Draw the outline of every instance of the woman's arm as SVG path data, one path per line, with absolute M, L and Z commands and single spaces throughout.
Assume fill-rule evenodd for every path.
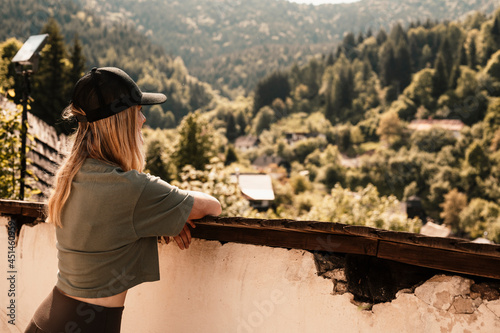
M 189 216 L 188 220 L 198 219 L 203 217 L 207 215 L 212 215 L 217 216 L 221 214 L 222 210 L 219 201 L 215 198 L 207 194 L 200 192 L 192 191 L 188 191 L 190 195 L 194 197 L 194 202 L 193 207 Z
M 216 216 L 220 215 L 222 211 L 219 201 L 215 198 L 207 194 L 200 192 L 193 191 L 189 191 L 189 194 L 194 197 L 194 201 L 192 209 L 187 222 L 179 235 L 174 237 L 174 239 L 178 245 L 181 250 L 189 248 L 189 244 L 191 243 L 191 234 L 189 229 L 188 224 L 194 228 L 196 227 L 192 220 L 201 218 L 207 215 L 212 215 Z

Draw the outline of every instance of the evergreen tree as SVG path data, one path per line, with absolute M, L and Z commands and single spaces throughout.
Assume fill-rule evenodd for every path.
M 34 99 L 32 110 L 33 113 L 49 124 L 56 127 L 59 132 L 63 129 L 59 122 L 61 113 L 69 101 L 70 97 L 71 85 L 68 81 L 68 69 L 65 64 L 67 58 L 66 47 L 59 26 L 54 18 L 50 18 L 42 30 L 42 33 L 48 33 L 47 44 L 41 52 L 39 72 L 34 75 L 34 85 L 32 95 Z
M 170 175 L 168 165 L 164 159 L 164 143 L 157 139 L 154 139 L 147 145 L 145 157 L 146 163 L 145 167 L 148 171 L 150 173 L 166 181 L 170 181 L 173 179 Z
M 179 137 L 174 154 L 174 161 L 178 170 L 182 170 L 183 166 L 190 165 L 198 170 L 204 170 L 205 166 L 210 163 L 210 158 L 214 156 L 213 137 L 213 131 L 207 122 L 201 119 L 199 112 L 194 112 L 185 116 L 178 127 Z
M 452 68 L 454 64 L 454 56 L 455 52 L 452 50 L 451 45 L 449 39 L 445 37 L 440 46 L 440 48 L 437 57 L 442 56 L 444 61 L 444 63 L 446 70 L 448 76 L 451 72 Z
M 390 38 L 396 46 L 397 45 L 403 40 L 406 42 L 407 42 L 407 35 L 403 29 L 400 23 L 398 22 L 396 25 L 395 24 L 391 30 L 389 39 Z
M 230 111 L 227 115 L 226 120 L 226 136 L 229 141 L 232 142 L 238 137 L 238 131 L 236 127 L 236 123 L 234 115 Z
M 71 69 L 69 75 L 69 80 L 71 84 L 75 84 L 81 77 L 84 73 L 85 69 L 85 59 L 83 55 L 83 48 L 79 39 L 78 34 L 75 34 L 72 47 L 70 49 L 70 59 Z
M 246 132 L 247 122 L 245 115 L 242 111 L 239 111 L 236 116 L 236 122 L 238 126 L 238 130 L 239 130 L 238 134 L 241 136 L 245 135 Z
M 258 83 L 255 91 L 254 102 L 254 115 L 264 106 L 269 105 L 277 98 L 284 100 L 289 96 L 291 89 L 287 73 L 277 71 L 262 80 Z
M 368 29 L 366 33 L 366 38 L 369 38 L 373 36 L 373 32 L 371 27 L 369 28 Z
M 397 47 L 396 54 L 397 80 L 399 83 L 399 87 L 401 93 L 411 82 L 412 69 L 410 51 L 408 45 L 404 39 L 401 39 Z
M 468 51 L 468 65 L 470 68 L 475 70 L 477 65 L 477 50 L 476 43 L 474 38 L 471 38 L 469 44 Z
M 449 81 L 449 87 L 454 90 L 457 86 L 457 82 L 461 75 L 461 73 L 460 66 L 464 66 L 467 65 L 467 56 L 464 45 L 460 44 L 459 48 L 458 57 L 452 70 L 450 74 Z
M 448 89 L 448 75 L 446 67 L 444 58 L 442 54 L 437 57 L 435 65 L 435 71 L 433 77 L 433 97 L 438 98 Z
M 495 16 L 494 22 L 492 26 L 491 33 L 493 40 L 498 48 L 499 46 L 500 48 L 500 12 L 499 10 L 499 14 Z
M 326 65 L 329 66 L 333 65 L 335 61 L 335 59 L 332 51 L 328 56 L 326 61 Z
M 379 56 L 379 61 L 380 79 L 383 86 L 387 86 L 391 84 L 396 76 L 395 59 L 394 45 L 391 40 L 388 40 L 381 48 Z
M 225 161 L 224 163 L 226 166 L 238 161 L 238 158 L 233 145 L 228 145 L 225 156 Z
M 363 43 L 364 39 L 364 37 L 362 33 L 363 32 L 359 32 L 357 39 L 357 43 L 358 45 Z
M 386 42 L 387 38 L 388 38 L 387 34 L 384 29 L 380 29 L 376 37 L 377 43 L 379 45 L 381 45 Z

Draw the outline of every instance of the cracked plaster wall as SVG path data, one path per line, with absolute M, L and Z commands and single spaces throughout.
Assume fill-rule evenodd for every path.
M 181 251 L 174 244 L 160 245 L 160 259 L 161 281 L 142 284 L 128 292 L 121 332 L 367 332 L 500 332 L 500 300 L 488 300 L 489 296 L 480 290 L 473 290 L 473 281 L 459 276 L 437 275 L 413 290 L 403 290 L 397 293 L 396 298 L 390 302 L 375 304 L 369 311 L 354 303 L 352 294 L 347 292 L 334 294 L 331 280 L 317 275 L 313 254 L 307 251 L 228 243 L 223 245 L 215 241 L 195 240 L 189 250 Z M 17 250 L 17 326 L 5 324 L 5 313 L 7 283 L 0 278 L 1 332 L 22 332 L 39 303 L 49 293 L 56 281 L 57 265 L 54 229 L 49 225 L 42 224 L 34 227 L 23 227 Z M 3 227 L 0 236 L 0 258 L 6 258 L 6 231 Z M 340 281 L 345 278 L 341 269 L 330 273 Z M 6 260 L 2 259 L 0 265 L 1 271 L 6 271 Z

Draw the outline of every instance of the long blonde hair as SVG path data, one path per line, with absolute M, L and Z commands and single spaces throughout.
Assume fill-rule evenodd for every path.
M 142 172 L 144 164 L 144 154 L 142 150 L 142 142 L 141 135 L 138 129 L 138 116 L 139 106 L 133 106 L 128 109 L 110 117 L 93 122 L 80 122 L 74 136 L 74 142 L 69 155 L 58 171 L 55 177 L 55 185 L 48 202 L 47 222 L 52 223 L 62 228 L 61 213 L 62 209 L 70 194 L 73 179 L 87 158 L 95 159 L 119 167 L 125 171 L 135 170 Z M 71 103 L 62 114 L 64 118 L 76 117 L 78 115 L 86 115 L 83 111 Z

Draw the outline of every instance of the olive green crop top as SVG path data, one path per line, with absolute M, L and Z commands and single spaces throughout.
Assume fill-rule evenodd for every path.
M 94 159 L 87 159 L 73 180 L 70 195 L 61 213 L 62 228 L 56 228 L 58 256 L 58 280 L 56 286 L 64 292 L 72 296 L 91 298 L 106 297 L 118 294 L 142 282 L 159 280 L 158 244 L 157 236 L 177 236 L 185 224 L 193 206 L 194 198 L 187 192 L 179 189 L 156 177 L 133 170 L 126 172 L 119 168 Z

